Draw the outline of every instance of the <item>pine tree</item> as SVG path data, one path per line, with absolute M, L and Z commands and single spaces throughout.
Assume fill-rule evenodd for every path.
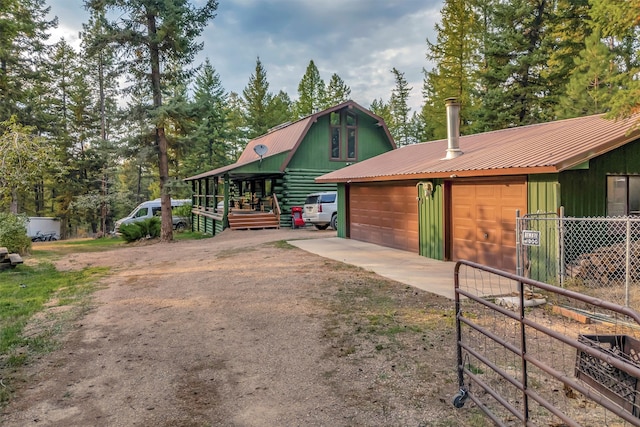
M 108 17 L 113 10 L 114 20 L 107 25 L 108 32 L 103 39 L 105 44 L 116 43 L 123 48 L 123 53 L 127 54 L 128 70 L 139 84 L 150 84 L 153 99 L 155 135 L 158 152 L 158 166 L 162 208 L 161 241 L 172 240 L 171 195 L 167 186 L 169 180 L 168 143 L 165 131 L 166 118 L 163 113 L 163 87 L 169 79 L 183 80 L 182 67 L 176 67 L 181 72 L 174 75 L 161 67 L 168 62 L 186 66 L 192 62 L 194 56 L 203 46 L 195 41 L 209 21 L 215 16 L 217 1 L 209 0 L 200 8 L 195 7 L 185 0 L 176 0 L 172 2 L 157 2 L 150 0 L 139 0 L 124 3 L 118 0 L 86 0 L 89 8 L 98 11 L 104 10 Z
M 591 13 L 594 23 L 594 27 L 600 31 L 603 37 L 607 38 L 616 57 L 615 63 L 618 68 L 619 73 L 614 82 L 620 89 L 611 102 L 613 116 L 627 116 L 640 112 L 640 81 L 637 77 L 640 73 L 640 53 L 637 42 L 640 37 L 640 0 L 630 0 L 618 2 L 603 0 L 589 0 L 592 7 Z
M 480 5 L 477 1 L 459 0 L 446 0 L 441 11 L 442 21 L 434 26 L 437 34 L 435 44 L 427 41 L 428 47 L 427 59 L 436 64 L 431 71 L 424 71 L 423 93 L 424 103 L 421 114 L 426 121 L 423 125 L 423 136 L 442 138 L 446 137 L 446 125 L 445 100 L 454 97 L 461 103 L 461 132 L 465 133 L 477 106 L 473 91 L 476 81 L 475 74 L 480 67 L 480 50 L 483 34 L 479 11 Z
M 398 70 L 394 67 L 391 71 L 394 76 L 395 86 L 392 90 L 389 106 L 390 116 L 391 121 L 388 124 L 389 130 L 399 147 L 400 146 L 406 145 L 417 142 L 411 137 L 410 122 L 409 114 L 411 109 L 408 105 L 409 96 L 412 89 L 408 84 L 403 73 Z
M 325 85 L 313 60 L 311 60 L 308 65 L 304 74 L 298 86 L 298 99 L 295 106 L 295 111 L 298 118 L 304 117 L 321 110 L 325 103 Z
M 559 108 L 557 113 L 559 118 L 569 118 L 605 112 L 609 110 L 612 98 L 616 95 L 617 87 L 613 84 L 615 77 L 615 70 L 613 66 L 614 56 L 607 46 L 602 43 L 599 32 L 598 30 L 586 39 L 586 46 L 575 60 L 575 67 L 572 71 L 569 82 L 566 86 L 566 95 L 561 98 Z
M 40 111 L 36 109 L 37 105 L 28 102 L 41 94 L 35 90 L 44 87 L 39 84 L 46 81 L 46 60 L 49 48 L 46 43 L 49 36 L 48 31 L 57 25 L 57 18 L 50 20 L 45 19 L 51 8 L 45 7 L 45 0 L 4 0 L 1 5 L 0 20 L 0 121 L 5 121 L 15 115 L 19 123 L 30 125 L 41 126 L 46 123 L 46 118 L 39 116 Z
M 484 48 L 486 67 L 481 70 L 479 86 L 481 90 L 478 96 L 482 99 L 482 107 L 474 124 L 474 131 L 483 131 L 518 126 L 547 121 L 554 118 L 554 109 L 553 100 L 547 97 L 550 91 L 549 83 L 544 74 L 550 53 L 546 46 L 545 36 L 546 27 L 549 21 L 550 5 L 547 0 L 516 0 L 509 2 L 494 0 L 491 5 L 491 26 Z
M 271 123 L 274 123 L 274 126 L 278 124 L 282 124 L 290 121 L 294 118 L 293 107 L 293 103 L 290 98 L 288 94 L 281 90 L 272 98 L 269 106 L 269 110 L 271 119 Z
M 228 134 L 227 127 L 227 94 L 224 89 L 219 75 L 207 58 L 205 64 L 196 76 L 194 84 L 194 95 L 192 105 L 193 128 L 189 133 L 190 150 L 186 157 L 183 172 L 187 176 L 229 164 L 227 141 Z
M 381 99 L 374 99 L 369 106 L 369 110 L 375 114 L 383 119 L 388 126 L 392 122 L 392 118 L 391 114 L 390 105 L 380 98 Z
M 243 103 L 244 115 L 247 131 L 247 137 L 251 139 L 267 133 L 268 129 L 276 124 L 272 123 L 272 119 L 269 116 L 269 108 L 273 96 L 269 91 L 269 84 L 267 80 L 267 74 L 258 56 L 256 63 L 255 71 L 250 77 L 247 85 L 243 90 Z
M 351 90 L 349 86 L 335 73 L 331 77 L 326 89 L 325 94 L 325 99 L 321 109 L 329 108 L 335 105 L 345 102 L 349 100 L 351 95 Z

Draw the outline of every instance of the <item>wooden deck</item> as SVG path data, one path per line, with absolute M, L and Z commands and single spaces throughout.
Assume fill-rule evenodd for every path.
M 268 212 L 235 210 L 230 212 L 228 216 L 229 225 L 230 229 L 240 230 L 245 229 L 259 229 L 280 228 L 279 220 L 276 214 Z

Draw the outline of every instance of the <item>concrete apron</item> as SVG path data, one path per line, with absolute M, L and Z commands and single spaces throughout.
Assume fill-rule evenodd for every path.
M 303 240 L 290 240 L 288 243 L 306 251 L 320 256 L 356 266 L 401 283 L 426 291 L 449 298 L 454 300 L 454 262 L 445 262 L 424 257 L 414 253 L 354 240 L 335 237 L 330 238 Z

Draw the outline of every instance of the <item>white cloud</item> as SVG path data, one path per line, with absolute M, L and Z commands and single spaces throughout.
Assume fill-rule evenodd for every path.
M 376 98 L 388 100 L 395 83 L 390 70 L 394 67 L 404 73 L 409 85 L 413 87 L 410 104 L 415 112 L 421 104 L 422 69 L 432 67 L 425 58 L 427 38 L 434 40 L 434 23 L 440 19 L 439 11 L 443 0 L 334 0 L 224 0 L 219 2 L 217 16 L 203 32 L 204 50 L 196 57 L 197 66 L 207 56 L 220 75 L 226 90 L 241 93 L 255 69 L 256 59 L 259 56 L 266 70 L 271 92 L 285 90 L 293 99 L 297 98 L 297 87 L 310 60 L 314 60 L 325 82 L 336 72 L 351 88 L 353 99 L 366 107 Z M 74 6 L 65 0 L 50 0 L 51 12 L 59 17 L 60 26 L 51 39 L 56 42 L 62 35 L 75 47 L 82 22 L 86 22 L 88 14 L 79 3 Z

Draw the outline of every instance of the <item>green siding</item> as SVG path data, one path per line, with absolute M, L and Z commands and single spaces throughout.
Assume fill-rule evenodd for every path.
M 343 183 L 339 183 L 337 189 L 338 194 L 337 215 L 337 225 L 338 223 L 337 237 L 345 238 L 347 237 L 346 228 L 346 209 L 347 205 L 346 190 L 346 185 Z
M 289 154 L 289 151 L 272 156 L 266 157 L 261 161 L 257 161 L 240 166 L 232 171 L 234 175 L 241 174 L 280 174 L 280 168 L 283 162 Z
M 560 173 L 559 178 L 562 204 L 564 207 L 566 216 L 581 217 L 606 216 L 606 176 L 614 174 L 640 174 L 640 140 L 636 140 L 617 149 L 590 160 L 588 169 L 578 170 L 569 170 Z
M 543 175 L 530 175 L 528 178 L 527 196 L 528 212 L 521 212 L 521 216 L 527 213 L 544 212 L 553 212 L 557 213 L 560 206 L 560 195 L 559 191 L 558 174 L 545 174 Z
M 418 185 L 419 203 L 419 254 L 425 257 L 442 260 L 444 259 L 444 199 L 443 195 L 444 186 L 442 180 L 432 180 L 433 186 L 433 193 L 427 198 L 424 193 L 424 183 Z
M 288 165 L 289 169 L 304 169 L 334 171 L 354 162 L 345 160 L 344 161 L 330 160 L 330 129 L 329 114 L 322 117 L 311 127 Z M 369 115 L 358 114 L 357 139 L 357 161 L 362 161 L 391 150 L 391 144 L 382 127 L 377 125 L 375 121 Z M 343 152 L 346 152 L 346 128 L 343 126 L 342 137 Z
M 292 227 L 291 208 L 295 206 L 303 206 L 307 195 L 311 193 L 323 191 L 336 191 L 336 183 L 326 184 L 315 184 L 315 178 L 331 171 L 329 170 L 293 169 L 287 168 L 281 181 L 275 190 L 279 201 L 282 213 L 280 223 L 281 227 Z

